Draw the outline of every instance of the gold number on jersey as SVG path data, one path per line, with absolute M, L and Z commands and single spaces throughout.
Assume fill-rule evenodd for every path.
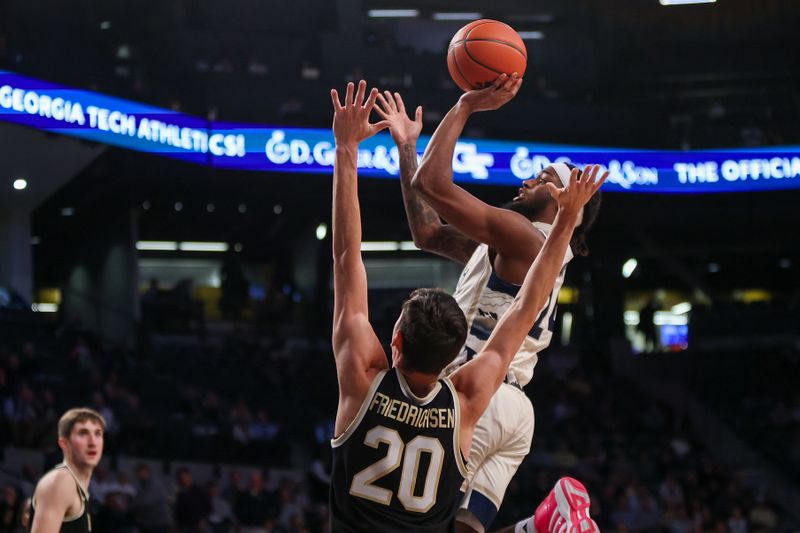
M 381 426 L 376 426 L 367 433 L 364 444 L 376 450 L 380 443 L 386 443 L 388 447 L 386 456 L 356 474 L 353 478 L 350 490 L 350 494 L 384 505 L 391 505 L 392 491 L 373 485 L 372 483 L 394 471 L 401 463 L 401 454 L 403 466 L 397 497 L 407 511 L 425 513 L 436 503 L 439 481 L 444 460 L 444 450 L 439 440 L 418 435 L 405 446 L 397 431 Z M 414 496 L 422 453 L 428 453 L 431 457 L 421 496 Z
M 387 454 L 384 458 L 374 463 L 356 474 L 353 478 L 350 491 L 351 494 L 385 505 L 391 505 L 392 491 L 371 484 L 375 481 L 393 471 L 400 465 L 404 445 L 398 432 L 382 426 L 375 426 L 366 435 L 364 444 L 376 450 L 381 442 L 388 445 Z
M 426 512 L 435 504 L 441 472 L 444 460 L 444 450 L 439 440 L 422 436 L 417 436 L 406 445 L 403 463 L 403 469 L 398 494 L 398 498 L 406 510 L 422 513 Z M 425 479 L 423 492 L 421 496 L 414 496 L 421 458 L 423 452 L 431 454 L 430 464 Z

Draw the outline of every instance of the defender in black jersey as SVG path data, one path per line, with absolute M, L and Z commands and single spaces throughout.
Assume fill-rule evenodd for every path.
M 466 338 L 466 319 L 454 299 L 439 289 L 419 289 L 404 304 L 392 336 L 392 369 L 368 319 L 366 271 L 361 257 L 361 226 L 357 187 L 358 143 L 389 126 L 388 120 L 370 125 L 369 117 L 379 93 L 373 88 L 365 102 L 366 82 L 360 81 L 357 92 L 350 82 L 343 106 L 335 89 L 331 91 L 334 113 L 333 129 L 336 145 L 333 184 L 333 247 L 334 293 L 333 344 L 340 390 L 333 445 L 334 463 L 331 482 L 331 520 L 333 532 L 414 532 L 436 533 L 453 531 L 464 473 L 475 425 L 507 374 L 508 367 L 549 294 L 557 276 L 580 211 L 605 178 L 596 179 L 597 167 L 585 169 L 584 179 L 577 181 L 577 170 L 572 173 L 568 188 L 548 187 L 560 206 L 550 235 L 515 298 L 478 356 L 441 381 L 438 374 L 456 357 Z M 430 142 L 448 142 L 433 137 Z
M 31 499 L 30 520 L 30 533 L 86 533 L 92 531 L 92 523 L 88 508 L 88 487 L 92 473 L 102 457 L 105 422 L 102 416 L 94 410 L 86 408 L 76 408 L 68 411 L 61 417 L 58 427 L 58 443 L 64 455 L 64 461 L 42 477 L 38 483 Z
M 348 430 L 332 441 L 333 461 L 331 492 L 331 513 L 333 529 L 337 531 L 364 531 L 360 528 L 370 523 L 373 531 L 394 532 L 434 532 L 447 530 L 461 498 L 460 488 L 466 472 L 459 444 L 460 411 L 457 393 L 449 379 L 440 380 L 426 397 L 420 398 L 411 391 L 401 372 L 394 368 L 379 372 L 367 396 L 371 401 L 365 402 Z M 334 480 L 352 480 L 349 486 L 339 485 Z M 350 522 L 358 524 L 359 528 L 348 527 Z

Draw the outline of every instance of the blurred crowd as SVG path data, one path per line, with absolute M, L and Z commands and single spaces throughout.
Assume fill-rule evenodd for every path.
M 278 478 L 273 484 L 265 480 L 265 473 L 259 470 L 252 470 L 245 477 L 241 470 L 232 470 L 228 479 L 196 482 L 189 467 L 176 468 L 174 476 L 163 475 L 146 464 L 139 464 L 133 470 L 133 475 L 123 470 L 110 471 L 104 466 L 97 467 L 90 486 L 90 509 L 94 531 L 110 533 L 169 533 L 173 532 L 212 533 L 246 532 L 255 533 L 305 533 L 327 531 L 327 501 L 312 498 L 316 492 L 305 489 L 315 481 L 300 483 L 289 477 Z M 27 482 L 4 484 L 0 506 L 0 533 L 21 533 L 20 521 L 33 486 Z
M 296 387 L 301 361 L 306 360 L 308 350 L 296 345 L 297 360 L 289 358 L 286 346 L 255 346 L 231 339 L 223 348 L 209 348 L 200 353 L 194 345 L 158 351 L 157 361 L 143 361 L 127 351 L 101 349 L 89 338 L 81 336 L 64 352 L 43 356 L 32 343 L 26 343 L 20 353 L 0 351 L 0 401 L 2 405 L 0 424 L 0 441 L 36 448 L 51 446 L 55 441 L 55 427 L 60 414 L 66 405 L 84 404 L 101 412 L 108 422 L 106 442 L 108 452 L 171 458 L 250 461 L 265 465 L 287 465 L 289 460 L 289 447 L 284 427 L 286 418 L 293 414 L 307 415 L 314 423 L 312 399 L 320 392 L 320 388 L 305 394 Z
M 720 382 L 695 384 L 696 390 L 702 390 L 711 405 L 725 422 L 775 466 L 790 474 L 796 479 L 800 478 L 800 393 L 796 384 L 800 359 L 797 353 L 788 353 L 784 351 L 747 350 L 730 354 L 746 363 L 737 373 L 725 374 Z
M 592 514 L 602 531 L 668 532 L 673 533 L 705 532 L 786 531 L 792 524 L 770 498 L 770 487 L 750 475 L 744 465 L 723 465 L 703 443 L 699 431 L 667 404 L 652 399 L 631 382 L 598 372 L 586 373 L 575 354 L 551 352 L 542 360 L 528 389 L 537 413 L 533 449 L 513 481 L 497 523 L 512 523 L 515 518 L 533 510 L 561 475 L 571 475 L 585 482 L 592 496 Z
M 327 443 L 332 436 L 337 384 L 328 347 L 296 339 L 248 339 L 246 335 L 227 335 L 219 346 L 157 342 L 149 356 L 103 347 L 86 332 L 40 342 L 19 342 L 19 349 L 0 348 L 0 397 L 2 401 L 2 442 L 47 451 L 49 466 L 59 459 L 54 449 L 56 421 L 65 406 L 85 403 L 101 412 L 108 422 L 106 457 L 113 466 L 117 457 L 145 457 L 167 466 L 157 468 L 148 463 L 130 470 L 98 468 L 91 487 L 98 531 L 325 531 L 329 454 Z M 594 499 L 592 513 L 604 531 L 732 532 L 788 530 L 789 520 L 773 502 L 768 487 L 736 465 L 723 466 L 705 446 L 696 429 L 668 405 L 652 399 L 632 383 L 581 363 L 594 355 L 555 351 L 544 356 L 528 389 L 537 414 L 533 449 L 510 487 L 496 524 L 505 525 L 531 513 L 560 475 L 571 475 L 585 481 Z M 5 524 L 13 524 L 45 465 L 29 465 L 17 482 L 4 487 L 1 515 Z M 768 428 L 795 419 L 780 395 L 772 397 L 773 409 L 759 430 L 768 435 Z M 242 470 L 223 475 L 217 467 L 211 477 L 170 463 L 178 461 L 242 465 Z M 248 466 L 285 468 L 296 475 L 266 483 L 260 472 Z M 744 404 L 755 405 L 766 400 L 755 396 Z

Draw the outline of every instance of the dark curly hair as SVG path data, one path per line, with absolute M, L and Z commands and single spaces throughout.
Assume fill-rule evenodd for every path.
M 581 224 L 575 228 L 570 244 L 574 255 L 585 256 L 589 255 L 589 248 L 586 242 L 586 236 L 588 232 L 592 227 L 597 219 L 602 202 L 602 194 L 599 190 L 587 203 L 584 207 L 583 216 Z M 578 167 L 570 163 L 566 163 L 571 170 Z M 580 181 L 583 172 L 579 170 L 578 177 Z

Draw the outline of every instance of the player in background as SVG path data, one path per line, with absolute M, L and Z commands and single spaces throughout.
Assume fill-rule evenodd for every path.
M 43 476 L 37 485 L 31 500 L 29 523 L 31 533 L 87 533 L 92 531 L 92 523 L 88 507 L 89 485 L 94 468 L 98 465 L 102 457 L 104 440 L 105 420 L 98 412 L 87 408 L 74 408 L 67 411 L 60 419 L 58 425 L 58 444 L 63 453 L 63 461 Z

